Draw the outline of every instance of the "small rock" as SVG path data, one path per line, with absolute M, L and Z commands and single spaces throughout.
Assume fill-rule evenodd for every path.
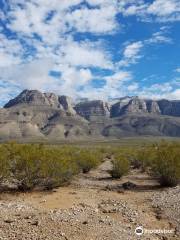
M 16 220 L 11 219 L 7 219 L 3 221 L 6 223 L 11 223 L 15 221 Z
M 87 225 L 88 223 L 88 221 L 86 220 L 82 222 L 82 224 Z
M 30 225 L 37 226 L 41 223 L 37 220 L 36 220 L 30 223 L 32 224 Z
M 122 186 L 124 189 L 129 190 L 133 189 L 137 187 L 137 185 L 129 181 L 124 183 L 123 182 Z

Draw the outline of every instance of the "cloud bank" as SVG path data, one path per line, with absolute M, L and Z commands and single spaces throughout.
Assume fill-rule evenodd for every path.
M 75 98 L 79 97 L 100 98 L 104 99 L 121 96 L 138 94 L 146 97 L 148 90 L 151 97 L 161 97 L 178 98 L 180 90 L 173 78 L 170 82 L 170 87 L 157 93 L 153 89 L 162 89 L 160 85 L 152 84 L 151 88 L 144 86 L 140 86 L 131 67 L 138 64 L 141 60 L 146 58 L 146 54 L 145 50 L 160 45 L 168 45 L 173 43 L 173 39 L 169 35 L 169 27 L 165 25 L 180 21 L 180 0 L 156 0 L 152 1 L 136 0 L 88 0 L 84 1 L 80 0 L 31 0 L 27 1 L 19 0 L 11 0 L 7 1 L 2 1 L 0 12 L 0 69 L 1 73 L 0 80 L 0 91 L 2 104 L 13 95 L 25 88 L 36 89 L 44 91 L 54 91 L 60 94 L 66 94 Z M 118 40 L 117 36 L 123 35 L 127 28 L 126 24 L 131 17 L 135 17 L 138 22 L 150 24 L 156 23 L 160 26 L 158 30 L 152 30 L 147 37 L 143 37 L 143 39 L 128 39 L 120 44 L 118 49 L 113 49 L 109 38 L 116 39 L 116 45 Z M 179 67 L 174 72 L 179 73 Z

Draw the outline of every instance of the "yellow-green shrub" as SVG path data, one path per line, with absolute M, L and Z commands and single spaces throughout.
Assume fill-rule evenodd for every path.
M 40 178 L 41 160 L 41 152 L 42 150 L 37 146 L 39 145 L 17 145 L 12 149 L 10 151 L 10 156 L 11 173 L 12 171 L 14 177 L 18 182 L 18 186 L 19 190 L 25 191 L 26 190 L 30 190 L 35 186 L 37 185 Z
M 17 144 L 13 142 L 9 143 L 0 145 L 0 181 L 4 181 L 6 177 L 9 178 L 9 181 L 14 180 L 18 183 L 18 189 L 24 191 L 34 189 L 32 188 L 42 186 L 50 189 L 59 186 L 70 181 L 73 176 L 81 171 L 86 172 L 95 167 L 100 163 L 103 154 L 100 150 L 88 149 L 84 149 L 72 146 L 46 146 L 42 144 Z
M 44 154 L 41 169 L 41 177 L 43 180 L 42 182 L 44 186 L 48 189 L 52 189 L 52 188 L 60 186 L 70 181 L 73 176 L 79 172 L 78 166 L 76 162 L 72 159 L 71 155 L 66 154 L 61 151 L 55 150 L 57 151 L 51 151 L 49 150 Z
M 152 169 L 155 174 L 159 177 L 159 181 L 162 187 L 163 186 L 176 186 L 180 180 L 180 146 L 177 144 L 162 143 L 162 144 L 156 146 L 156 152 L 154 160 L 152 162 Z
M 146 146 L 146 147 L 144 146 L 137 150 L 135 154 L 134 153 L 134 158 L 132 162 L 132 164 L 134 167 L 135 168 L 141 168 L 141 169 L 143 172 L 147 170 L 148 167 L 152 166 L 152 163 L 155 157 L 156 151 L 156 147 L 154 146 Z
M 90 170 L 94 168 L 101 162 L 103 158 L 102 159 L 102 155 L 99 151 L 87 150 L 89 149 L 83 150 L 81 149 L 75 153 L 74 158 L 82 172 L 85 173 L 89 172 Z
M 9 161 L 7 160 L 8 158 L 8 153 L 6 149 L 2 144 L 0 147 L 0 183 L 4 181 L 8 178 L 10 174 L 10 170 Z
M 112 161 L 113 166 L 111 171 L 110 172 L 111 176 L 114 178 L 121 178 L 122 176 L 127 174 L 129 170 L 130 166 L 130 162 L 129 162 L 128 158 L 123 155 L 117 154 L 119 155 L 115 155 L 113 160 Z

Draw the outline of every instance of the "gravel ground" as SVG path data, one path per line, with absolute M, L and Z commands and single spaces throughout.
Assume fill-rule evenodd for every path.
M 168 220 L 172 223 L 172 227 L 175 227 L 177 233 L 180 237 L 180 186 L 178 186 L 176 187 L 171 189 L 171 188 L 168 189 L 163 191 L 158 194 L 156 192 L 152 198 L 152 204 L 155 208 L 157 211 L 157 215 L 160 217 L 158 218 L 164 217 L 168 218 Z
M 58 239 L 75 240 L 73 239 L 90 240 L 96 239 L 103 240 L 107 240 L 111 239 L 113 240 L 136 239 L 134 231 L 139 213 L 135 210 L 130 208 L 126 203 L 109 200 L 107 201 L 102 201 L 97 208 L 93 208 L 82 203 L 69 209 L 63 209 L 52 210 L 48 212 L 42 212 L 23 203 L 14 203 L 16 202 L 6 203 L 1 201 L 0 206 L 0 239 L 7 240 L 15 239 L 19 240 L 32 239 L 32 240 L 39 239 L 48 240 L 52 239 L 54 240 Z M 157 236 L 153 236 L 153 239 L 161 239 Z M 122 221 L 118 218 L 118 214 L 122 217 Z M 141 239 L 152 239 L 148 237 L 144 237 Z
M 85 175 L 82 175 L 73 182 L 72 185 L 65 188 L 60 188 L 51 193 L 41 193 L 13 195 L 0 195 L 0 239 L 5 240 L 72 240 L 133 240 L 137 239 L 150 240 L 177 240 L 180 236 L 179 230 L 180 222 L 180 187 L 162 190 L 153 189 L 147 190 L 143 188 L 140 190 L 121 191 L 105 189 L 107 185 L 114 186 L 128 180 L 133 181 L 138 185 L 144 184 L 148 187 L 155 183 L 148 177 L 135 172 L 118 182 L 109 179 L 108 171 L 111 166 L 110 162 L 106 161 L 97 169 Z M 172 234 L 153 233 L 143 234 L 139 239 L 135 233 L 136 226 L 142 226 L 146 229 L 176 229 Z

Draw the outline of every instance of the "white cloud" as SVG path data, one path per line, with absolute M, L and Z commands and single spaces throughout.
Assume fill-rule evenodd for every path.
M 178 100 L 180 99 L 180 88 L 178 89 L 177 89 L 173 91 L 170 93 L 169 94 L 167 97 L 171 99 Z
M 53 66 L 51 61 L 48 59 L 45 59 L 41 60 L 36 60 L 30 63 L 23 64 L 11 66 L 9 67 L 1 68 L 1 79 L 5 79 L 8 82 L 12 84 L 16 84 L 19 88 L 24 89 L 22 88 L 38 89 L 42 90 L 51 85 L 53 79 L 49 77 L 49 72 Z
M 127 87 L 128 91 L 132 92 L 137 91 L 139 87 L 138 83 L 133 83 L 131 84 Z
M 173 42 L 171 38 L 167 36 L 166 36 L 168 32 L 169 28 L 165 26 L 163 27 L 161 27 L 159 31 L 154 33 L 153 33 L 151 37 L 147 39 L 135 42 L 130 43 L 127 45 L 126 46 L 123 51 L 123 56 L 121 60 L 116 64 L 116 67 L 127 67 L 138 62 L 143 56 L 143 54 L 141 53 L 144 48 L 148 46 L 160 44 L 170 44 Z
M 62 69 L 60 69 L 62 73 L 59 83 L 58 89 L 60 93 L 64 93 L 63 92 L 72 97 L 76 97 L 79 88 L 87 85 L 89 81 L 93 78 L 91 71 L 88 69 L 83 68 L 79 69 L 73 68 L 75 67 L 63 66 Z
M 143 87 L 142 90 L 138 91 L 138 94 L 140 97 L 154 99 L 164 99 L 179 100 L 180 98 L 180 88 L 175 88 L 176 83 L 174 81 L 171 81 L 167 82 L 159 84 L 154 84 L 148 87 Z
M 102 68 L 111 69 L 113 66 L 109 54 L 100 47 L 95 43 L 85 42 L 77 42 L 71 41 L 62 46 L 60 50 L 62 53 L 62 62 L 74 66 L 94 67 L 98 67 Z
M 10 39 L 10 40 L 6 38 L 3 34 L 0 33 L 0 67 L 3 67 L 12 65 L 17 64 L 21 62 L 21 60 L 23 53 L 22 47 L 20 43 L 16 40 Z
M 159 31 L 159 32 L 154 33 L 151 38 L 146 40 L 145 42 L 149 44 L 164 43 L 172 43 L 172 39 L 170 37 L 164 36 L 164 32 L 163 31 Z
M 149 13 L 160 17 L 163 16 L 163 17 L 170 16 L 170 15 L 180 11 L 180 4 L 179 0 L 155 0 L 147 9 L 147 13 Z
M 114 74 L 110 76 L 108 76 L 104 78 L 107 82 L 111 84 L 112 83 L 120 82 L 128 80 L 131 78 L 131 74 L 129 72 L 125 71 L 120 71 L 118 72 L 117 72 Z
M 180 1 L 178 0 L 155 0 L 151 2 L 148 2 L 144 0 L 138 0 L 136 1 L 132 0 L 129 0 L 120 2 L 119 5 L 119 9 L 123 14 L 125 16 L 136 15 L 140 20 L 145 21 L 154 21 L 161 22 L 176 21 L 180 21 Z
M 180 73 L 180 67 L 179 67 L 175 69 L 175 72 Z
M 173 41 L 166 34 L 167 32 L 165 28 L 155 33 L 148 39 L 136 41 L 130 41 L 125 47 L 122 53 L 122 58 L 118 63 L 118 60 L 114 60 L 110 53 L 112 46 L 106 46 L 101 40 L 97 41 L 97 38 L 101 39 L 106 34 L 113 34 L 121 31 L 121 24 L 116 14 L 121 13 L 125 16 L 135 15 L 142 20 L 149 18 L 154 18 L 158 21 L 174 19 L 178 20 L 179 4 L 177 0 L 154 0 L 152 4 L 142 0 L 86 0 L 90 7 L 82 0 L 73 0 L 69 1 L 65 0 L 30 0 L 26 1 L 20 0 L 10 0 L 10 11 L 6 9 L 6 14 L 1 9 L 0 16 L 2 21 L 9 20 L 4 24 L 17 35 L 16 40 L 9 36 L 9 39 L 0 32 L 0 69 L 1 72 L 0 81 L 5 81 L 7 90 L 1 87 L 0 93 L 9 97 L 11 91 L 17 92 L 17 89 L 28 88 L 36 88 L 44 91 L 48 90 L 77 97 L 77 95 L 104 98 L 108 96 L 115 97 L 126 94 L 129 91 L 138 91 L 138 84 L 129 81 L 133 79 L 132 74 L 128 71 L 122 69 L 138 62 L 143 56 L 142 51 L 145 46 L 164 43 L 170 43 Z M 105 84 L 102 88 L 94 89 L 91 85 L 91 81 L 97 77 L 105 80 Z M 94 76 L 90 68 L 97 68 L 99 72 L 106 70 L 110 70 L 111 74 Z M 90 33 L 91 38 L 83 40 L 75 40 L 76 36 L 78 32 L 83 33 Z M 48 75 L 51 70 L 59 71 L 61 76 L 58 79 Z M 166 92 L 172 92 L 172 89 L 166 89 Z M 8 2 L 3 0 L 5 6 Z M 79 90 L 84 87 L 83 92 Z
M 116 8 L 110 5 L 107 11 L 107 7 L 103 7 L 94 9 L 89 9 L 84 7 L 80 9 L 78 9 L 72 12 L 67 14 L 66 19 L 70 26 L 71 27 L 77 29 L 78 32 L 89 32 L 97 34 L 110 33 L 116 30 L 117 28 L 117 23 L 115 17 L 117 13 Z
M 135 42 L 128 45 L 126 47 L 124 51 L 124 57 L 128 59 L 135 60 L 137 58 L 139 58 L 139 55 L 141 48 L 142 50 L 143 44 L 140 40 L 139 42 Z

